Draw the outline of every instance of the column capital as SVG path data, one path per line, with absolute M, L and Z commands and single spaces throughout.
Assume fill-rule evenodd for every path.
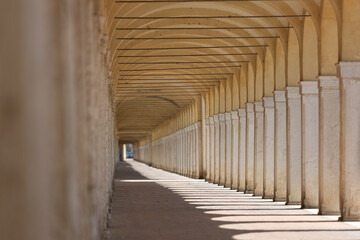
M 254 103 L 255 105 L 255 112 L 263 112 L 264 110 L 262 101 L 258 101 Z
M 339 78 L 336 76 L 320 76 L 318 77 L 319 83 L 319 90 L 338 90 L 339 88 Z
M 220 113 L 218 115 L 219 117 L 219 121 L 224 121 L 225 119 L 225 114 L 224 113 Z
M 225 120 L 231 120 L 231 112 L 225 112 Z
M 252 103 L 246 103 L 246 112 L 250 113 L 253 112 L 254 112 L 254 103 L 250 102 Z
M 219 115 L 215 115 L 213 116 L 214 122 L 214 123 L 219 122 Z
M 337 77 L 340 78 L 345 78 L 355 80 L 360 80 L 360 62 L 338 62 L 340 63 L 336 64 L 337 68 Z
M 213 124 L 214 122 L 214 118 L 215 117 L 211 116 L 207 119 L 209 120 L 209 124 Z
M 231 114 L 231 119 L 238 119 L 239 117 L 238 111 L 232 111 Z
M 210 116 L 209 118 L 205 118 L 205 124 L 208 125 L 210 121 L 209 122 Z
M 243 118 L 241 117 L 245 118 L 246 116 L 246 109 L 244 108 L 240 108 L 239 110 L 238 108 L 238 113 L 240 118 Z
M 285 102 L 286 100 L 286 91 L 284 90 L 275 90 L 274 93 L 274 101 L 277 102 Z
M 287 87 L 286 88 L 286 98 L 289 99 L 300 99 L 300 90 L 298 86 L 289 86 Z
M 274 97 L 263 97 L 263 104 L 264 108 L 274 108 Z
M 300 82 L 301 90 L 301 94 L 304 95 L 317 95 L 318 93 L 318 81 L 302 81 Z

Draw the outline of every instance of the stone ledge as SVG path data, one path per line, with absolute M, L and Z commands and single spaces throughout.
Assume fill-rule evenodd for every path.
M 286 91 L 284 90 L 275 90 L 274 93 L 274 101 L 277 102 L 285 102 L 286 100 Z
M 317 95 L 319 91 L 318 86 L 318 81 L 302 81 L 300 82 L 301 90 L 301 94 L 304 95 Z
M 360 80 L 360 62 L 338 62 L 340 63 L 336 64 L 337 70 L 337 77 L 340 78 L 345 78 L 357 80 Z
M 263 106 L 266 108 L 274 108 L 274 97 L 263 97 Z
M 300 87 L 296 86 L 289 86 L 287 87 L 286 88 L 286 98 L 289 99 L 300 99 L 301 95 L 300 94 Z
M 339 84 L 340 82 L 338 77 L 336 76 L 320 76 L 318 77 L 319 83 L 319 89 L 324 90 L 338 90 L 339 88 Z

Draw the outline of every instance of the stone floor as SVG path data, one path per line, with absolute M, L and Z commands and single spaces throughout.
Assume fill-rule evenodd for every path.
M 341 240 L 354 239 L 360 239 L 360 227 L 355 223 L 338 222 L 336 216 L 331 217 L 319 216 L 313 211 L 301 209 L 297 206 L 287 206 L 282 202 L 274 202 L 238 192 L 200 180 L 195 180 L 150 167 L 135 161 L 128 161 L 122 163 L 115 173 L 115 190 L 112 205 L 112 217 L 109 229 L 111 239 L 118 240 L 213 240 L 248 239 L 280 240 L 287 239 L 295 240 L 300 239 L 325 239 L 337 239 Z

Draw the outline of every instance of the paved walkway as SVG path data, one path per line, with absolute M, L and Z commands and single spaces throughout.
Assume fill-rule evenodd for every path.
M 360 240 L 360 229 L 356 223 L 346 223 L 335 221 L 336 217 L 319 216 L 308 210 L 299 209 L 299 206 L 287 206 L 283 203 L 255 197 L 199 180 L 195 180 L 150 167 L 134 161 L 128 161 L 121 164 L 115 175 L 115 189 L 112 206 L 112 219 L 110 225 L 110 234 L 112 240 L 226 240 L 237 239 L 292 240 L 305 239 L 323 240 L 336 239 L 340 240 L 355 239 Z

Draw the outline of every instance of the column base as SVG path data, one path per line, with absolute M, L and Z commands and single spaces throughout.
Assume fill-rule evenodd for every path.
M 342 216 L 337 219 L 340 221 L 360 221 L 360 216 L 358 217 L 342 217 Z
M 301 205 L 301 204 L 300 200 L 299 202 L 286 202 L 285 205 Z

